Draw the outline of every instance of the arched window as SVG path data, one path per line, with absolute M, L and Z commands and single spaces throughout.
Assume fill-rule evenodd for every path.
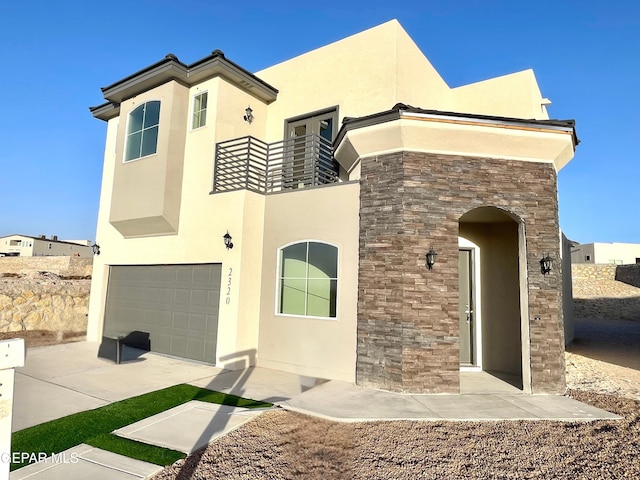
M 127 130 L 125 161 L 129 161 L 150 155 L 155 154 L 157 150 L 158 131 L 159 125 L 160 101 L 149 101 L 139 106 L 130 113 Z
M 279 279 L 278 313 L 283 314 L 330 318 L 336 318 L 337 276 L 338 252 L 337 247 L 323 243 L 310 241 L 306 241 L 286 246 L 280 250 Z

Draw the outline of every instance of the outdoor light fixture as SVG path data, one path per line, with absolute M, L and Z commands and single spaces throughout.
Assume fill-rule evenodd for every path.
M 229 233 L 228 230 L 225 235 L 223 237 L 225 246 L 227 250 L 231 249 L 233 248 L 232 237 Z
M 250 124 L 251 124 L 254 118 L 251 107 L 249 105 L 245 110 L 244 120 Z
M 431 271 L 435 262 L 437 254 L 434 250 L 432 246 L 429 251 L 426 254 L 426 265 L 429 271 Z
M 552 268 L 552 260 L 548 254 L 545 255 L 540 261 L 541 271 L 543 275 L 545 275 L 551 272 Z
M 100 253 L 100 246 L 96 243 L 94 243 L 91 247 L 94 255 L 99 255 Z

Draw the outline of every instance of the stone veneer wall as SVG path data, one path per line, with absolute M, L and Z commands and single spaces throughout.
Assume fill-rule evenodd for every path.
M 81 332 L 86 331 L 90 291 L 90 280 L 58 280 L 45 277 L 41 279 L 30 277 L 23 278 L 0 279 L 0 331 L 40 330 Z
M 59 332 L 86 332 L 91 280 L 63 280 L 58 277 L 91 277 L 93 259 L 67 256 L 47 256 L 43 257 L 0 257 L 0 331 L 39 330 L 47 330 Z
M 640 275 L 640 266 L 634 265 L 590 264 L 572 264 L 574 317 L 580 318 L 622 319 L 627 320 L 640 320 L 640 289 L 632 283 L 640 280 L 635 276 Z
M 572 278 L 575 279 L 609 280 L 615 280 L 616 274 L 616 265 L 612 264 L 572 264 Z
M 618 265 L 615 272 L 615 279 L 633 286 L 640 288 L 640 265 L 636 264 L 632 264 L 628 265 Z
M 92 273 L 93 257 L 55 256 L 39 256 L 37 257 L 0 257 L 0 274 L 5 273 L 23 274 L 37 272 L 41 271 L 54 273 L 57 275 L 71 277 L 90 277 Z
M 551 392 L 562 393 L 565 387 L 564 346 L 561 301 L 561 263 L 546 277 L 540 273 L 539 259 L 547 252 L 554 258 L 560 258 L 557 199 L 557 178 L 553 164 L 407 152 L 401 152 L 362 159 L 360 210 L 360 248 L 356 378 L 359 385 L 395 391 L 429 393 L 459 392 L 458 299 L 458 239 L 459 217 L 476 207 L 493 206 L 508 210 L 523 220 L 526 235 L 529 317 L 541 319 L 530 323 L 531 370 L 533 393 Z M 431 273 L 426 270 L 424 256 L 432 244 L 438 250 L 437 265 Z

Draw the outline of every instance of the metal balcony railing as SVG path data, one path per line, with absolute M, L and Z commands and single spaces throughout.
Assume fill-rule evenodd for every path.
M 330 142 L 314 133 L 269 144 L 250 136 L 218 143 L 216 147 L 214 174 L 213 193 L 225 192 L 244 189 L 264 194 L 290 189 L 309 188 L 337 182 L 338 178 L 337 164 L 333 157 L 333 149 Z

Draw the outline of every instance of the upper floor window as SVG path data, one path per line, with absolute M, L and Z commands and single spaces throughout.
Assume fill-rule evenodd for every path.
M 194 97 L 193 106 L 192 123 L 191 128 L 196 129 L 202 127 L 206 125 L 206 121 L 207 105 L 208 96 L 207 91 L 199 94 Z
M 160 105 L 160 101 L 150 101 L 139 106 L 129 114 L 129 119 L 127 131 L 125 161 L 128 161 L 154 154 L 156 153 L 158 136 Z
M 336 318 L 337 277 L 338 249 L 331 245 L 310 241 L 290 245 L 281 249 L 280 253 L 278 313 L 293 315 L 332 318 Z

